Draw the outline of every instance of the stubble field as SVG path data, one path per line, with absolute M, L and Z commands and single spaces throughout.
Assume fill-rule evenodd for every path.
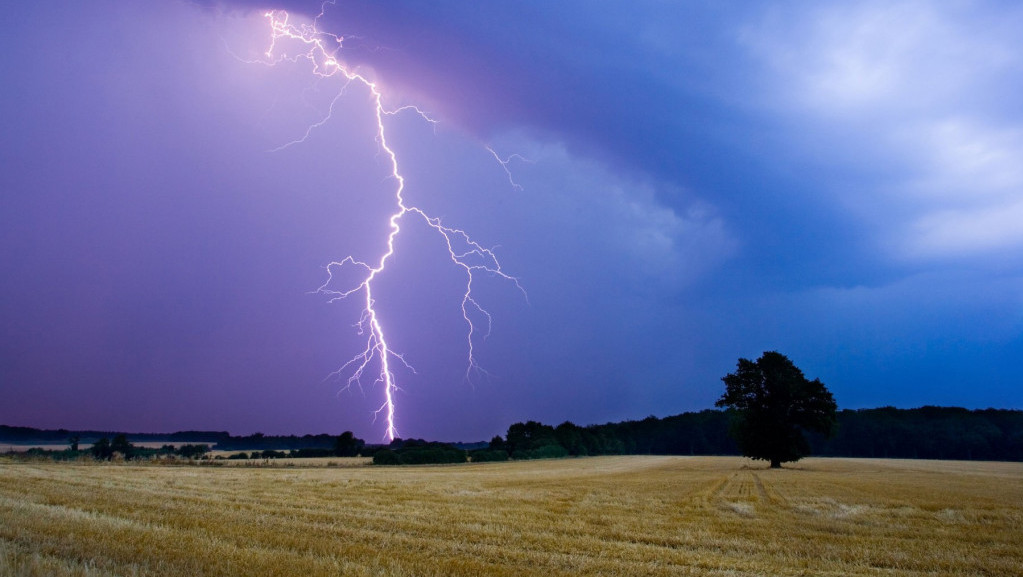
M 769 470 L 744 459 L 629 456 L 436 467 L 366 467 L 268 468 L 0 463 L 0 575 L 512 575 L 1023 575 L 1023 464 L 825 459 L 808 459 L 781 470 Z

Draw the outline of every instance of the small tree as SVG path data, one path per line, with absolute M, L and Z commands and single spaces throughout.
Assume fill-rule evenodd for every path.
M 779 468 L 782 462 L 796 461 L 809 454 L 809 445 L 802 431 L 814 431 L 829 437 L 834 432 L 837 406 L 831 394 L 819 379 L 808 381 L 800 370 L 785 356 L 777 352 L 765 352 L 756 362 L 740 358 L 736 371 L 722 378 L 727 390 L 715 404 L 719 407 L 727 407 L 733 410 L 731 432 L 744 456 L 769 461 L 772 468 Z

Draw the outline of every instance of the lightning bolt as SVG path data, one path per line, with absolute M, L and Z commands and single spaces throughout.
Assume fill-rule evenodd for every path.
M 492 147 L 488 146 L 485 147 L 502 167 L 507 176 L 508 180 L 512 187 L 518 190 L 522 190 L 522 187 L 514 180 L 509 164 L 514 158 L 524 162 L 533 162 L 519 154 L 515 153 L 503 159 Z
M 342 379 L 347 374 L 345 389 L 362 385 L 363 378 L 375 371 L 374 385 L 383 385 L 384 399 L 375 416 L 383 415 L 387 423 L 385 437 L 391 441 L 399 436 L 396 421 L 396 394 L 399 390 L 392 367 L 397 362 L 415 373 L 405 358 L 390 347 L 374 296 L 374 283 L 395 251 L 395 244 L 405 218 L 418 218 L 444 239 L 450 260 L 465 272 L 465 290 L 461 300 L 461 313 L 467 325 L 468 360 L 465 374 L 468 380 L 475 373 L 485 373 L 475 359 L 474 340 L 480 331 L 485 339 L 490 334 L 492 316 L 473 296 L 473 285 L 477 275 L 484 274 L 499 277 L 512 283 L 526 296 L 517 278 L 504 272 L 493 250 L 478 244 L 463 230 L 447 226 L 418 207 L 408 204 L 404 196 L 405 179 L 400 171 L 398 157 L 388 142 L 384 118 L 402 113 L 416 114 L 426 122 L 436 122 L 415 105 L 389 109 L 384 106 L 382 93 L 377 83 L 345 65 L 338 57 L 345 37 L 320 31 L 318 24 L 329 2 L 325 2 L 311 24 L 294 24 L 286 11 L 276 10 L 265 13 L 271 28 L 270 45 L 265 54 L 268 63 L 275 64 L 285 60 L 294 62 L 305 59 L 312 63 L 314 74 L 320 77 L 342 76 L 345 80 L 341 89 L 332 101 L 325 117 L 308 128 L 302 137 L 281 146 L 278 150 L 304 142 L 312 132 L 326 123 L 334 112 L 334 107 L 351 84 L 361 86 L 369 91 L 375 109 L 376 140 L 390 167 L 390 176 L 395 182 L 395 211 L 390 215 L 386 249 L 375 262 L 366 262 L 348 256 L 327 266 L 327 279 L 315 292 L 329 296 L 329 302 L 360 296 L 363 300 L 362 314 L 356 325 L 359 334 L 365 337 L 365 347 L 331 375 Z M 340 289 L 332 288 L 343 273 L 350 275 L 353 270 L 357 280 Z M 278 46 L 285 41 L 302 46 L 297 54 L 289 55 Z M 504 169 L 512 185 L 519 188 L 512 178 L 505 161 L 487 147 Z M 483 319 L 485 328 L 474 323 L 473 317 Z

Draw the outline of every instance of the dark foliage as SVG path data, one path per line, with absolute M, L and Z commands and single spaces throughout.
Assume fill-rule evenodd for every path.
M 337 437 L 325 434 L 297 436 L 293 435 L 287 436 L 272 436 L 257 432 L 251 435 L 238 437 L 230 436 L 220 440 L 215 447 L 217 450 L 234 451 L 274 450 L 279 451 L 317 448 L 326 449 L 334 449 L 337 442 Z
M 360 454 L 365 445 L 365 441 L 355 437 L 351 431 L 346 431 L 337 438 L 333 449 L 334 455 L 341 457 L 353 457 Z
M 558 444 L 554 427 L 534 421 L 529 421 L 525 423 L 517 423 L 510 426 L 508 430 L 505 442 L 506 450 L 511 453 L 531 451 L 546 446 Z
M 401 460 L 395 451 L 388 448 L 379 450 L 374 454 L 373 461 L 373 465 L 398 465 L 402 464 Z
M 1023 461 L 1023 411 L 1004 409 L 974 410 L 929 406 L 915 409 L 880 408 L 876 409 L 842 410 L 837 413 L 837 432 L 831 439 L 811 433 L 808 438 L 812 454 L 824 456 Z M 553 428 L 554 441 L 569 456 L 617 454 L 704 455 L 740 455 L 738 447 L 729 435 L 730 412 L 717 410 L 705 410 L 700 412 L 680 414 L 659 419 L 653 416 L 637 421 L 580 426 L 567 422 Z M 518 423 L 515 432 L 530 432 L 523 437 L 530 439 L 513 457 L 526 459 L 553 455 L 558 449 L 536 450 L 549 445 L 544 440 L 551 427 L 537 423 Z M 10 454 L 66 460 L 92 456 L 105 459 L 113 454 L 109 441 L 99 437 L 92 449 L 52 451 L 35 449 Z M 473 461 L 506 460 L 513 456 L 504 438 L 495 435 L 487 448 L 469 452 Z M 366 445 L 360 450 L 363 457 L 385 452 L 379 460 L 395 459 L 387 454 L 403 451 L 407 443 L 413 448 L 426 441 L 399 441 L 390 446 Z M 159 449 L 134 448 L 134 458 L 176 454 L 174 446 L 166 445 Z M 314 456 L 302 448 L 289 453 L 274 453 L 287 456 Z M 34 439 L 40 436 L 38 430 L 21 428 L 26 437 Z M 72 436 L 65 430 L 57 443 L 67 441 Z M 250 458 L 263 459 L 261 451 L 253 451 Z M 247 458 L 248 453 L 237 453 L 228 458 Z M 333 454 L 334 446 L 329 444 L 321 449 Z M 336 443 L 337 437 L 324 436 Z
M 109 460 L 113 454 L 109 439 L 103 437 L 96 441 L 90 451 L 94 458 L 102 460 Z
M 135 457 L 135 446 L 127 440 L 126 434 L 117 434 L 110 444 L 110 451 L 120 455 L 125 459 L 131 459 Z
M 467 451 L 458 448 L 448 443 L 428 442 L 420 439 L 411 439 L 407 440 L 395 439 L 387 448 L 376 451 L 373 457 L 373 464 L 378 465 L 403 465 L 463 463 L 467 462 Z
M 1023 411 L 1002 409 L 969 410 L 961 408 L 925 407 L 914 409 L 889 408 L 846 410 L 837 412 L 836 434 L 830 439 L 816 433 L 807 434 L 812 454 L 827 456 L 1023 461 Z M 620 454 L 703 455 L 734 455 L 742 454 L 729 433 L 731 411 L 706 410 L 695 413 L 685 413 L 660 419 L 651 416 L 642 420 L 581 427 L 566 423 L 556 428 L 560 444 L 570 456 Z M 537 458 L 529 450 L 521 450 L 509 453 L 502 438 L 495 436 L 489 452 L 502 452 L 514 459 Z
M 206 454 L 210 450 L 208 445 L 202 444 L 186 444 L 179 447 L 175 452 L 177 455 L 191 459 L 200 458 Z
M 105 431 L 83 430 L 70 431 L 66 429 L 51 430 L 12 426 L 0 425 L 0 442 L 5 442 L 17 444 L 30 444 L 37 443 L 41 445 L 61 444 L 66 442 L 70 444 L 79 443 L 93 443 L 102 438 L 112 439 L 119 434 L 125 434 L 129 441 L 136 443 L 173 442 L 194 442 L 210 444 L 214 444 L 230 437 L 229 433 L 220 431 L 184 431 L 172 433 L 133 433 L 127 434 L 114 431 Z
M 335 456 L 335 451 L 331 449 L 315 448 L 309 448 L 305 449 L 299 449 L 290 451 L 288 455 L 291 458 L 323 458 Z
M 505 461 L 509 460 L 509 453 L 505 450 L 479 449 L 477 450 L 469 451 L 469 460 L 473 462 L 486 462 Z
M 810 435 L 810 443 L 814 454 L 829 456 L 938 459 L 1023 461 L 1023 411 L 998 409 L 969 410 L 962 408 L 926 406 L 922 408 L 907 410 L 890 407 L 873 409 L 843 410 L 838 413 L 838 434 L 830 440 L 817 435 Z
M 814 432 L 826 437 L 832 436 L 835 427 L 837 406 L 831 394 L 819 379 L 807 380 L 801 371 L 785 356 L 776 352 L 766 352 L 756 361 L 740 358 L 735 373 L 731 373 L 722 378 L 727 390 L 715 404 L 720 407 L 731 408 L 732 422 L 731 431 L 743 455 L 756 459 L 769 461 L 772 468 L 780 467 L 781 463 L 796 461 L 810 453 L 810 446 L 803 432 Z
M 99 460 L 110 460 L 116 455 L 127 460 L 147 459 L 152 457 L 174 455 L 190 459 L 196 459 L 201 458 L 210 450 L 208 445 L 202 444 L 186 444 L 176 448 L 172 445 L 167 444 L 158 449 L 153 449 L 137 446 L 131 443 L 124 434 L 117 434 L 112 441 L 104 437 L 97 440 L 88 452 L 69 450 L 57 452 L 47 452 L 59 460 L 65 460 L 75 458 L 86 453 Z
M 662 419 L 651 416 L 641 421 L 629 421 L 582 427 L 569 422 L 553 427 L 534 422 L 518 423 L 508 428 L 512 443 L 496 436 L 490 443 L 490 451 L 504 451 L 511 459 L 528 459 L 573 456 L 628 454 L 666 454 L 711 455 L 736 454 L 738 449 L 728 434 L 728 415 L 722 411 L 707 410 L 697 413 L 687 413 Z

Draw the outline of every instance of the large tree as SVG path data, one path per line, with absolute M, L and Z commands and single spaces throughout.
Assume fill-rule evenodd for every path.
M 715 404 L 719 407 L 731 408 L 733 416 L 731 432 L 743 454 L 748 457 L 769 461 L 772 468 L 778 468 L 784 462 L 796 461 L 809 454 L 810 448 L 803 431 L 813 431 L 829 436 L 834 433 L 837 406 L 832 395 L 819 379 L 807 380 L 801 371 L 785 356 L 777 352 L 765 352 L 756 362 L 740 357 L 735 374 L 731 373 L 722 378 L 727 390 Z

